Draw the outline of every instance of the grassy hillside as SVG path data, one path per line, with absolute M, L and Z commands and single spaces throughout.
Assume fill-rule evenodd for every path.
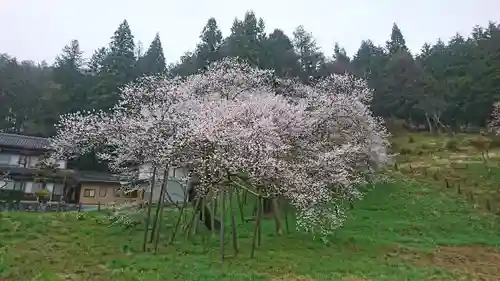
M 2 213 L 0 220 L 0 281 L 61 280 L 76 281 L 85 280 L 108 281 L 149 280 L 205 280 L 209 281 L 256 280 L 324 281 L 333 280 L 355 281 L 374 280 L 500 280 L 500 229 L 498 216 L 478 202 L 489 198 L 485 190 L 494 190 L 500 183 L 494 157 L 489 164 L 472 162 L 466 168 L 445 164 L 434 165 L 431 160 L 450 158 L 453 154 L 441 148 L 443 140 L 435 140 L 436 144 L 426 145 L 428 152 L 420 153 L 414 148 L 407 154 L 400 156 L 394 183 L 379 186 L 354 207 L 345 226 L 338 230 L 331 244 L 325 245 L 320 241 L 314 241 L 308 236 L 294 231 L 277 237 L 273 221 L 265 221 L 261 246 L 257 250 L 255 259 L 249 259 L 253 223 L 238 223 L 240 253 L 235 257 L 229 255 L 225 263 L 219 263 L 218 241 L 215 237 L 204 243 L 204 234 L 185 242 L 182 235 L 173 246 L 167 246 L 165 236 L 158 255 L 141 252 L 142 226 L 126 229 L 118 225 L 111 225 L 103 213 L 68 213 L 40 214 Z M 416 141 L 396 140 L 399 147 L 405 145 L 419 147 L 430 141 L 426 136 Z M 453 182 L 447 189 L 444 179 L 455 173 L 466 180 Z M 428 172 L 412 168 L 417 162 L 424 162 Z M 463 158 L 472 161 L 477 157 L 471 149 Z M 462 183 L 463 193 L 456 192 L 458 182 Z M 469 191 L 477 193 L 473 200 L 467 195 Z M 437 179 L 432 171 L 439 168 Z M 232 249 L 228 240 L 228 253 Z

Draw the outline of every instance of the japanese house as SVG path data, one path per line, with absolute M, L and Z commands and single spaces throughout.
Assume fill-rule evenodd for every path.
M 50 192 L 51 200 L 58 200 L 62 197 L 65 184 L 64 181 L 64 170 L 66 170 L 66 161 L 62 160 L 56 162 L 57 167 L 62 171 L 58 174 L 55 174 L 41 180 L 37 178 L 39 171 L 37 166 L 44 156 L 48 151 L 47 147 L 49 143 L 48 139 L 36 137 L 12 134 L 0 133 L 0 173 L 4 174 L 8 174 L 8 178 L 0 181 L 0 185 L 3 189 L 24 190 L 26 200 L 35 200 L 37 193 L 44 189 Z
M 24 200 L 36 200 L 38 193 L 42 190 L 48 191 L 51 201 L 64 201 L 68 203 L 94 204 L 140 200 L 144 194 L 141 190 L 125 193 L 120 190 L 120 181 L 117 177 L 108 173 L 101 173 L 68 169 L 66 160 L 56 160 L 56 169 L 49 171 L 39 169 L 38 164 L 49 151 L 49 139 L 15 134 L 0 133 L 0 173 L 8 175 L 6 179 L 0 179 L 0 188 L 24 191 Z
M 79 189 L 78 200 L 81 204 L 87 205 L 106 204 L 115 202 L 116 203 L 122 203 L 131 202 L 139 200 L 142 200 L 144 194 L 142 189 L 137 189 L 127 192 L 121 190 L 121 184 L 119 179 L 117 176 L 106 173 L 83 171 L 76 174 L 76 181 L 78 184 Z

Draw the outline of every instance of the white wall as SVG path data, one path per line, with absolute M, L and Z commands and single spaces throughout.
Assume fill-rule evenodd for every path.
M 169 171 L 169 177 L 171 177 L 175 179 L 181 180 L 185 179 L 188 175 L 188 170 L 185 168 L 171 168 Z
M 168 180 L 166 193 L 164 198 L 164 202 L 169 202 L 180 203 L 184 201 L 185 193 L 185 185 L 173 180 Z M 157 202 L 160 197 L 161 187 L 162 182 L 156 182 L 153 191 L 153 203 Z M 150 192 L 145 192 L 144 200 L 149 200 Z M 149 190 L 150 186 L 144 186 L 146 190 Z
M 37 193 L 41 191 L 42 187 L 42 183 L 36 182 L 32 182 L 31 194 L 32 193 Z
M 149 179 L 152 177 L 152 173 L 153 169 L 151 164 L 143 164 L 139 166 L 139 176 L 138 174 L 139 179 L 143 179 L 144 180 Z
M 152 178 L 153 169 L 151 164 L 143 164 L 139 166 L 139 179 L 148 180 Z M 187 169 L 185 168 L 181 168 L 171 167 L 173 168 L 169 168 L 169 170 L 168 174 L 169 178 L 180 179 L 187 177 L 188 173 Z M 159 176 L 163 176 L 164 170 L 163 168 L 159 168 L 161 169 L 157 169 L 156 173 L 157 177 Z
M 26 182 L 25 185 L 25 193 L 32 193 L 33 191 L 33 182 Z
M 47 190 L 51 193 L 53 192 L 54 188 L 54 183 L 46 183 L 46 185 L 45 185 Z
M 19 166 L 19 161 L 20 155 L 11 154 L 10 159 L 9 165 L 14 166 Z
M 172 201 L 176 203 L 183 202 L 185 195 L 185 178 L 188 172 L 186 168 L 170 168 L 168 174 L 169 178 L 167 182 L 167 193 L 165 197 L 165 202 Z M 144 164 L 139 167 L 139 179 L 151 179 L 152 175 L 152 168 L 150 164 Z M 153 202 L 157 202 L 159 198 L 161 189 L 162 181 L 160 180 L 156 180 L 153 190 Z M 146 190 L 144 199 L 149 201 L 150 191 L 150 184 L 144 184 L 143 188 Z M 157 175 L 162 175 L 165 169 L 160 169 L 157 171 Z
M 67 165 L 67 161 L 65 160 L 58 160 L 57 159 L 56 164 L 60 169 L 66 169 Z

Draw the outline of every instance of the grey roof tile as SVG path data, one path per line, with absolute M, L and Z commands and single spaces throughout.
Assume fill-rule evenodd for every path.
M 36 137 L 16 134 L 0 133 L 0 146 L 8 146 L 21 148 L 28 149 L 47 149 L 51 142 L 46 138 Z
M 78 171 L 77 174 L 78 181 L 83 182 L 108 182 L 119 183 L 120 181 L 119 177 L 113 174 L 101 172 L 87 171 Z

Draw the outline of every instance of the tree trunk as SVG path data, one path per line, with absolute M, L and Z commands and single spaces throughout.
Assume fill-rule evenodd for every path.
M 196 204 L 197 191 L 196 188 L 197 182 L 194 177 L 188 184 L 188 188 L 187 192 L 188 196 L 188 200 L 193 206 L 195 213 L 199 211 L 199 218 L 209 230 L 220 230 L 221 224 L 220 220 L 216 219 L 209 208 L 207 207 L 206 200 L 202 200 L 203 204 Z M 211 226 L 213 221 L 213 227 Z M 211 203 L 214 204 L 214 202 Z
M 429 130 L 429 131 L 432 135 L 433 131 L 432 124 L 429 117 L 427 113 L 425 113 L 425 117 L 428 124 Z
M 264 198 L 263 201 L 263 211 L 266 218 L 272 216 L 274 212 L 273 211 L 273 202 L 271 198 Z

